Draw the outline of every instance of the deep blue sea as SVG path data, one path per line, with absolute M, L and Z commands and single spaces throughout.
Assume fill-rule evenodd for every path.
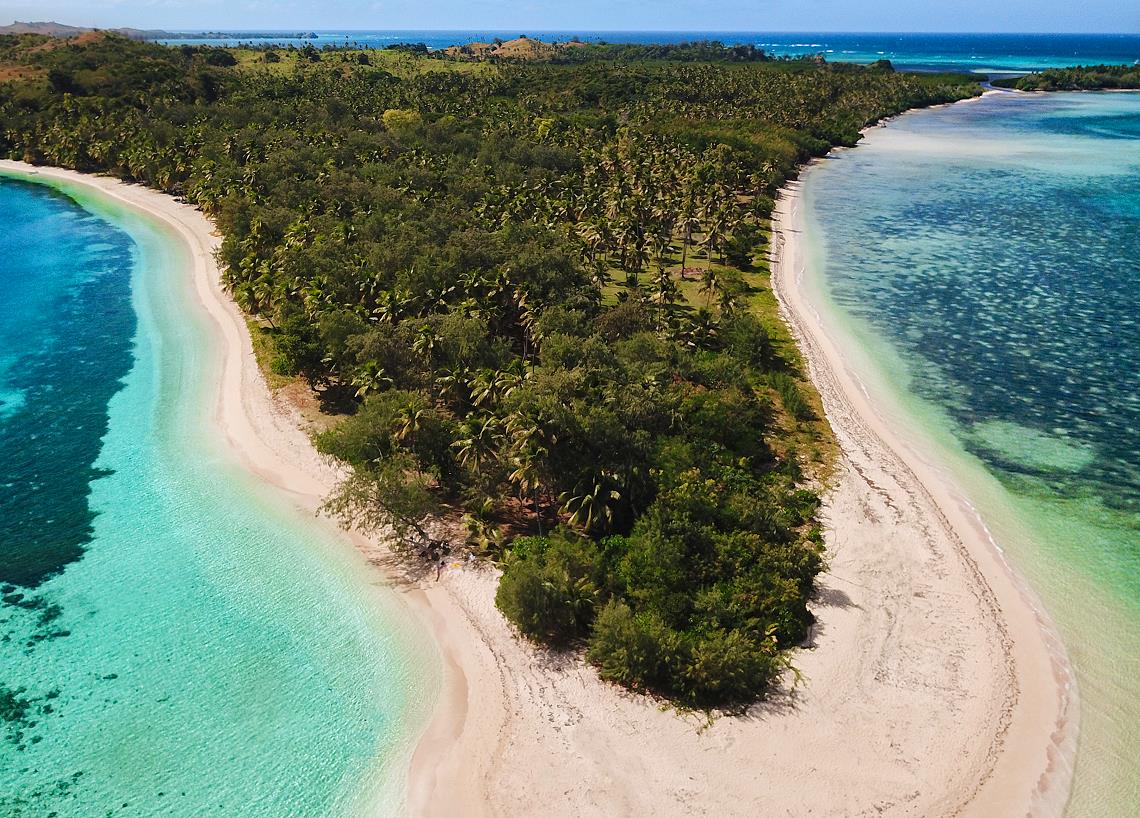
M 352 45 L 381 48 L 398 43 L 423 43 L 433 50 L 471 42 L 489 42 L 496 38 L 511 39 L 524 34 L 547 42 L 564 41 L 577 36 L 581 41 L 650 44 L 716 40 L 732 45 L 751 44 L 779 57 L 821 55 L 830 61 L 866 63 L 889 58 L 897 68 L 912 70 L 963 70 L 982 74 L 1020 72 L 1085 64 L 1130 64 L 1140 60 L 1140 34 L 955 34 L 774 32 L 674 31 L 613 32 L 581 30 L 548 31 L 466 30 L 315 31 L 316 38 L 299 39 L 295 30 L 272 37 L 253 40 L 239 32 L 220 38 L 169 41 L 176 44 L 236 45 L 249 42 L 301 46 L 309 42 L 317 46 Z

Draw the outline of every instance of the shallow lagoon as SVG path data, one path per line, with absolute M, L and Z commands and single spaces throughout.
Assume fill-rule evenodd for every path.
M 353 547 L 240 467 L 210 424 L 220 350 L 193 292 L 181 243 L 162 226 L 78 188 L 57 191 L 0 177 L 0 238 L 4 277 L 27 284 L 0 312 L 0 390 L 5 394 L 0 433 L 6 452 L 28 452 L 16 434 L 48 439 L 42 464 L 6 457 L 0 490 L 37 498 L 46 509 L 38 520 L 54 520 L 51 509 L 71 510 L 75 520 L 31 544 L 20 533 L 41 534 L 35 520 L 4 527 L 0 555 L 7 583 L 0 611 L 0 713 L 0 813 L 15 816 L 344 815 L 397 811 L 403 800 L 407 763 L 438 686 L 438 660 L 429 640 L 399 597 L 385 588 Z M 13 553 L 37 552 L 36 570 L 14 567 Z
M 824 273 L 814 299 L 859 350 L 858 375 L 933 447 L 981 511 L 998 544 L 1037 593 L 1060 630 L 1078 677 L 1081 728 L 1070 816 L 1130 816 L 1140 799 L 1140 412 L 1140 94 L 1005 95 L 907 115 L 874 132 L 858 150 L 840 152 L 807 174 L 805 185 L 811 264 Z

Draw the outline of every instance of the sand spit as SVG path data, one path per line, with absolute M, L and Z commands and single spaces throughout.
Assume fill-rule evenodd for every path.
M 409 578 L 381 543 L 350 536 L 379 568 L 376 579 L 403 593 L 434 634 L 445 665 L 444 691 L 411 761 L 407 812 L 417 816 L 808 816 L 1056 815 L 1067 797 L 1069 773 L 1065 751 L 1074 719 L 1063 693 L 1067 666 L 1049 643 L 1038 616 L 960 495 L 893 436 L 877 417 L 796 286 L 803 273 L 795 187 L 780 201 L 774 279 L 845 453 L 825 508 L 831 569 L 822 577 L 811 644 L 794 657 L 805 679 L 795 690 L 783 689 L 741 717 L 684 715 L 602 683 L 579 658 L 537 650 L 517 638 L 493 606 L 495 575 L 489 568 L 451 566 L 440 582 Z M 257 367 L 243 315 L 221 289 L 213 252 L 219 241 L 208 219 L 165 195 L 110 179 L 38 167 L 37 174 L 86 185 L 170 224 L 190 248 L 195 286 L 227 352 L 217 391 L 216 422 L 246 466 L 313 512 L 338 479 L 338 470 L 314 452 L 295 409 L 269 391 Z M 2 161 L 0 167 L 29 173 L 30 166 Z

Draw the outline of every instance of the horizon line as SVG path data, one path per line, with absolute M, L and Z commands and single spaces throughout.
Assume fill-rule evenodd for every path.
M 485 33 L 501 33 L 520 31 L 519 36 L 525 36 L 527 31 L 537 34 L 586 32 L 602 34 L 807 34 L 824 35 L 847 34 L 913 35 L 966 35 L 1079 36 L 1115 36 L 1140 37 L 1140 31 L 1008 31 L 992 30 L 980 31 L 884 30 L 805 30 L 783 29 L 644 29 L 558 28 L 532 29 L 488 27 L 471 27 L 448 29 L 409 27 L 405 28 L 309 28 L 305 26 L 294 26 L 285 29 L 267 28 L 256 29 L 268 33 L 287 33 L 305 28 L 315 33 L 364 33 L 417 31 L 443 34 L 476 32 Z M 240 32 L 242 27 L 206 27 L 163 29 L 176 32 L 210 31 L 223 33 Z
M 527 36 L 526 32 L 537 34 L 575 33 L 618 34 L 803 34 L 826 35 L 849 34 L 884 35 L 985 36 L 989 35 L 1022 36 L 1105 36 L 1140 37 L 1140 31 L 978 30 L 968 31 L 851 29 L 845 30 L 778 29 L 748 28 L 701 29 L 693 28 L 659 29 L 566 27 L 538 28 L 486 26 L 472 26 L 456 28 L 409 27 L 365 28 L 336 27 L 332 28 L 318 28 L 301 25 L 278 28 L 250 26 L 203 26 L 168 28 L 140 28 L 139 30 L 161 30 L 176 33 L 238 33 L 254 31 L 261 33 L 286 34 L 302 29 L 319 34 L 339 33 L 428 32 L 441 34 L 464 33 L 496 33 L 521 32 L 516 36 Z M 58 25 L 71 25 L 57 20 L 22 21 L 14 20 L 12 24 L 54 23 Z M 91 29 L 136 28 L 131 25 L 93 25 Z

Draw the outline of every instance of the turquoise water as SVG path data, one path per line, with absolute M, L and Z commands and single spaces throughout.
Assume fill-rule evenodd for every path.
M 810 264 L 824 273 L 814 298 L 830 315 L 838 333 L 853 340 L 860 374 L 903 424 L 922 428 L 1056 622 L 1076 671 L 1080 697 L 1080 736 L 1069 816 L 1133 816 L 1140 801 L 1140 94 L 1006 95 L 905 115 L 807 174 L 805 184 Z
M 64 192 L 0 177 L 0 282 L 7 297 L 0 309 L 0 583 L 0 814 L 7 816 L 333 816 L 399 812 L 410 751 L 434 697 L 438 671 L 435 652 L 399 596 L 383 588 L 353 548 L 240 467 L 210 423 L 220 349 L 183 271 L 187 251 L 165 227 L 76 188 Z
M 131 239 L 64 197 L 32 184 L 6 184 L 0 190 L 0 213 L 14 215 L 3 219 L 4 230 L 0 234 L 0 290 L 7 297 L 0 319 L 0 461 L 4 466 L 0 484 L 0 543 L 4 544 L 0 581 L 32 586 L 80 555 L 92 534 L 93 515 L 88 503 L 88 484 L 98 473 L 92 468 L 107 429 L 106 405 L 131 367 L 136 320 L 130 303 Z M 53 237 L 52 252 L 42 252 L 45 234 Z

